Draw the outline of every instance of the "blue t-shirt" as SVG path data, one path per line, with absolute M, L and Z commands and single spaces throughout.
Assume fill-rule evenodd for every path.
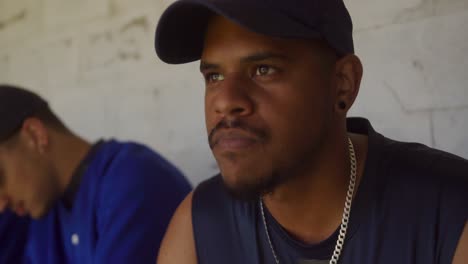
M 62 198 L 43 219 L 31 221 L 26 253 L 26 263 L 41 264 L 81 264 L 94 263 L 98 264 L 117 263 L 155 263 L 160 243 L 173 213 L 179 204 L 190 191 L 191 187 L 184 176 L 166 160 L 145 146 L 132 143 L 120 143 L 113 140 L 100 144 L 91 157 L 87 157 L 85 167 L 78 184 L 71 208 Z
M 349 227 L 339 263 L 364 264 L 451 264 L 454 253 L 468 216 L 468 161 L 450 154 L 429 148 L 420 144 L 393 141 L 375 132 L 368 121 L 363 119 L 348 119 L 348 128 L 350 132 L 368 135 L 368 155 L 363 176 L 352 205 Z M 258 201 L 246 202 L 233 199 L 224 188 L 221 177 L 217 176 L 197 186 L 193 196 L 192 218 L 198 263 L 209 264 L 229 264 L 246 263 L 250 264 L 275 263 L 260 213 Z M 273 245 L 281 263 L 301 264 L 310 263 L 329 263 L 337 238 L 338 230 L 326 240 L 314 245 L 304 244 L 290 236 L 266 209 L 265 214 Z

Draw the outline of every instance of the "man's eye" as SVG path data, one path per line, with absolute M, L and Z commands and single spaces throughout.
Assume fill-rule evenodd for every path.
M 257 67 L 255 75 L 260 76 L 262 76 L 271 74 L 275 72 L 275 69 L 272 67 L 264 65 L 260 65 L 262 66 Z
M 211 74 L 207 74 L 206 77 L 205 77 L 208 82 L 215 82 L 224 80 L 224 76 L 222 74 L 216 73 L 209 73 Z

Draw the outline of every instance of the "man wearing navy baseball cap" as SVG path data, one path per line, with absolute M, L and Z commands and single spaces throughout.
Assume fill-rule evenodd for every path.
M 157 153 L 140 144 L 110 140 L 101 140 L 93 145 L 70 131 L 52 111 L 45 100 L 33 92 L 11 85 L 0 85 L 0 263 L 58 264 L 77 263 L 154 263 L 156 253 L 171 217 L 178 205 L 189 192 L 191 188 L 184 176 L 172 165 Z M 28 218 L 18 219 L 9 212 L 2 212 L 7 208 L 19 215 L 32 218 L 28 227 Z M 26 247 L 23 255 L 24 243 Z
M 200 184 L 180 205 L 171 222 L 158 256 L 158 264 L 201 263 L 205 264 L 264 263 L 330 263 L 389 264 L 468 263 L 467 203 L 468 199 L 468 160 L 418 144 L 398 142 L 387 138 L 375 131 L 368 120 L 361 118 L 347 118 L 347 113 L 357 96 L 363 71 L 359 58 L 354 54 L 351 18 L 342 0 L 180 0 L 170 5 L 161 17 L 156 30 L 155 48 L 160 59 L 168 63 L 177 64 L 200 60 L 200 70 L 205 80 L 205 117 L 209 144 L 220 168 L 220 174 Z

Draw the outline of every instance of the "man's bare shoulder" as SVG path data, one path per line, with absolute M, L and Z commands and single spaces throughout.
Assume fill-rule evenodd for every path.
M 178 207 L 172 218 L 161 245 L 158 256 L 157 263 L 160 264 L 177 264 L 181 263 L 192 264 L 196 264 L 197 260 L 195 248 L 195 244 L 193 235 L 192 216 L 192 202 L 193 192 L 191 192 Z

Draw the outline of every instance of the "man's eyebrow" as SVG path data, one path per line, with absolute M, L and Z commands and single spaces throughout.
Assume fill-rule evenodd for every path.
M 200 64 L 200 72 L 203 72 L 209 70 L 218 69 L 221 67 L 217 64 L 204 62 L 205 61 L 201 61 Z
M 249 63 L 262 61 L 267 60 L 275 59 L 286 60 L 290 60 L 290 58 L 285 55 L 273 52 L 258 52 L 260 53 L 255 53 L 242 58 L 240 60 L 241 63 Z M 200 64 L 200 70 L 201 72 L 209 70 L 215 70 L 220 68 L 220 65 L 215 63 L 205 62 L 207 61 L 201 61 Z
M 260 52 L 245 57 L 241 59 L 241 62 L 244 63 L 255 62 L 267 60 L 272 59 L 288 60 L 291 59 L 282 54 L 271 52 Z

